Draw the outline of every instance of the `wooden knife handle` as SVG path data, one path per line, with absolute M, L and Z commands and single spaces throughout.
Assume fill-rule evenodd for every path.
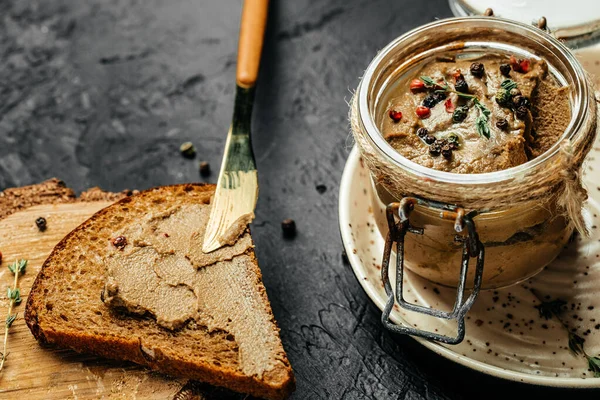
M 238 51 L 236 81 L 238 85 L 243 88 L 249 88 L 254 86 L 257 79 L 267 17 L 268 6 L 269 0 L 245 0 L 242 12 Z

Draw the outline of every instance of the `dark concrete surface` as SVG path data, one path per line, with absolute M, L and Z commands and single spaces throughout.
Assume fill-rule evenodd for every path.
M 525 386 L 489 377 L 458 366 L 426 350 L 410 338 L 393 336 L 381 328 L 379 310 L 372 304 L 341 257 L 342 248 L 337 222 L 337 196 L 340 178 L 350 145 L 346 103 L 366 66 L 380 48 L 409 29 L 437 18 L 451 15 L 446 1 L 272 0 L 253 124 L 254 144 L 260 176 L 260 193 L 253 233 L 265 283 L 298 384 L 293 399 L 412 399 L 597 398 L 598 393 Z M 96 185 L 111 191 L 202 180 L 198 172 L 198 161 L 210 161 L 214 172 L 207 180 L 215 182 L 232 110 L 240 0 L 118 0 L 98 1 L 0 0 L 0 189 L 34 183 L 56 175 L 78 191 Z M 299 235 L 291 241 L 281 237 L 280 220 L 294 217 Z M 178 152 L 179 144 L 191 139 L 199 150 L 195 161 L 183 159 Z

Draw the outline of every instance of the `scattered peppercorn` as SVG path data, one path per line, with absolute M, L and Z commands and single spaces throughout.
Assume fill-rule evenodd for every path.
M 440 145 L 437 143 L 433 143 L 429 148 L 429 152 L 432 156 L 436 157 L 440 155 L 442 150 Z
M 501 130 L 504 131 L 506 131 L 507 130 L 509 126 L 508 121 L 504 118 L 502 118 L 496 121 L 496 127 Z
M 115 247 L 120 249 L 124 248 L 127 244 L 127 239 L 125 238 L 126 237 L 121 235 L 112 239 L 112 243 Z
M 527 115 L 528 115 L 528 111 L 527 107 L 523 106 L 521 106 L 516 109 L 516 117 L 522 120 L 526 119 Z
M 495 99 L 498 104 L 503 107 L 510 107 L 511 105 L 511 98 L 510 94 L 507 90 L 503 89 L 499 89 L 496 93 L 495 95 Z
M 455 90 L 462 93 L 467 93 L 469 92 L 469 88 L 467 82 L 464 80 L 460 80 L 456 82 L 455 86 Z
M 469 110 L 467 106 L 461 106 L 456 108 L 452 116 L 453 122 L 458 123 L 464 121 L 466 118 Z
M 344 249 L 342 252 L 342 260 L 345 265 L 348 265 L 349 263 L 349 259 L 346 251 Z
M 444 102 L 446 112 L 449 113 L 453 113 L 455 109 L 455 105 L 453 103 L 451 98 L 449 98 Z
M 511 69 L 511 67 L 509 64 L 505 63 L 502 63 L 499 68 L 502 75 L 506 77 L 508 77 L 510 73 Z
M 447 144 L 442 147 L 442 152 L 441 150 L 442 156 L 446 159 L 451 159 L 452 157 L 452 150 L 450 146 L 450 144 Z
M 485 16 L 493 16 L 494 14 L 493 9 L 491 8 L 487 8 L 484 13 Z
M 430 145 L 434 143 L 435 143 L 436 139 L 435 137 L 431 135 L 426 135 L 424 139 L 425 143 L 428 143 L 426 144 Z
M 424 119 L 428 118 L 429 117 L 431 113 L 430 108 L 429 108 L 425 106 L 418 106 L 416 109 L 416 113 L 419 118 Z
M 281 225 L 284 237 L 289 238 L 293 238 L 296 234 L 296 225 L 294 220 L 289 218 L 282 221 Z
M 393 109 L 390 109 L 389 112 L 389 117 L 395 122 L 399 122 L 402 118 L 402 113 Z
M 35 220 L 35 222 L 37 227 L 40 232 L 44 232 L 46 230 L 47 226 L 47 222 L 45 218 L 44 217 L 40 217 Z
M 317 186 L 316 184 L 316 189 L 319 194 L 324 194 L 327 190 L 327 186 L 323 184 L 318 184 Z
M 422 138 L 426 137 L 429 133 L 429 132 L 426 128 L 422 127 L 416 131 L 417 137 L 418 135 L 421 139 Z
M 482 78 L 484 74 L 485 71 L 484 66 L 482 63 L 479 63 L 473 62 L 470 67 L 470 71 L 472 75 L 478 78 Z
M 530 103 L 528 99 L 526 97 L 519 95 L 520 96 L 516 96 L 512 99 L 514 107 L 517 108 L 521 106 L 523 106 L 529 109 L 530 107 Z
M 209 176 L 211 172 L 210 165 L 208 162 L 204 161 L 201 161 L 199 165 L 199 169 L 201 176 L 205 177 Z
M 196 155 L 196 150 L 192 142 L 186 142 L 180 145 L 180 152 L 184 157 L 188 158 L 192 158 Z
M 455 90 L 459 92 L 466 93 L 468 92 L 468 85 L 463 75 L 460 70 L 457 70 L 453 75 L 453 76 L 455 80 Z
M 413 79 L 410 83 L 410 90 L 414 93 L 422 91 L 425 89 L 425 83 L 419 79 Z
M 455 150 L 459 148 L 459 139 L 458 135 L 452 133 L 448 135 L 447 140 L 450 145 L 452 150 Z
M 522 73 L 526 73 L 529 71 L 530 65 L 530 61 L 527 59 L 518 59 L 517 61 L 516 57 L 512 56 L 510 58 L 510 63 L 514 71 Z
M 432 92 L 434 93 L 429 93 L 424 99 L 422 105 L 428 108 L 432 108 L 440 102 L 446 99 L 446 94 L 441 92 Z
M 2 256 L 3 258 L 2 252 L 0 252 L 0 265 L 2 262 Z

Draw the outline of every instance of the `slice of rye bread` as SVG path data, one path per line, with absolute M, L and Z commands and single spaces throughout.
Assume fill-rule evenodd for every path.
M 168 374 L 202 381 L 236 391 L 270 399 L 285 399 L 295 388 L 295 379 L 279 337 L 279 330 L 273 317 L 253 248 L 243 253 L 252 260 L 245 264 L 248 283 L 260 301 L 261 312 L 268 313 L 269 334 L 274 335 L 278 349 L 269 356 L 274 366 L 259 376 L 249 376 L 243 373 L 240 365 L 238 345 L 228 332 L 221 330 L 210 331 L 206 326 L 190 324 L 174 332 L 159 326 L 154 319 L 122 314 L 106 306 L 100 297 L 105 281 L 106 268 L 101 256 L 106 252 L 107 242 L 115 231 L 139 222 L 148 212 L 160 212 L 179 205 L 208 203 L 215 189 L 215 185 L 187 184 L 154 188 L 123 199 L 97 213 L 66 236 L 54 249 L 44 264 L 32 287 L 26 306 L 25 319 L 29 328 L 39 342 L 115 359 L 128 360 Z M 249 309 L 241 309 L 234 312 L 253 312 Z

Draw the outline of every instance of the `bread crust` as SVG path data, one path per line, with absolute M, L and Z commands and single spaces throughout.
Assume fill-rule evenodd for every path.
M 214 191 L 216 185 L 199 183 L 163 186 L 146 190 L 130 197 L 125 197 L 114 204 L 99 211 L 67 235 L 57 244 L 44 263 L 34 282 L 27 301 L 24 318 L 31 332 L 40 343 L 70 348 L 78 352 L 94 354 L 113 359 L 131 361 L 170 375 L 198 380 L 240 392 L 269 399 L 280 400 L 287 398 L 291 392 L 295 390 L 295 378 L 282 345 L 277 357 L 282 361 L 283 367 L 279 366 L 264 374 L 262 378 L 244 375 L 241 371 L 205 362 L 192 362 L 167 357 L 158 349 L 154 348 L 152 358 L 144 351 L 142 340 L 136 337 L 131 338 L 102 336 L 82 331 L 59 332 L 51 326 L 42 328 L 39 312 L 45 307 L 44 296 L 44 283 L 51 279 L 48 270 L 49 264 L 66 248 L 70 238 L 89 227 L 92 221 L 109 212 L 118 205 L 134 202 L 136 198 L 166 191 Z M 270 304 L 262 280 L 262 275 L 252 248 L 245 253 L 252 258 L 252 268 L 257 278 L 255 283 L 263 300 L 263 305 L 268 309 L 274 329 L 279 337 L 279 329 L 270 308 Z

